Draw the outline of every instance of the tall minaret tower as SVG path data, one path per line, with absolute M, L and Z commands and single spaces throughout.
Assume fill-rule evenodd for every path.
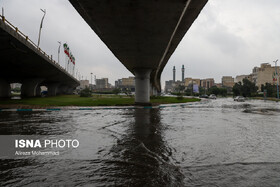
M 184 82 L 184 76 L 185 70 L 184 65 L 182 65 L 182 82 Z
M 176 70 L 174 65 L 173 68 L 173 82 L 177 81 L 175 80 L 176 78 Z

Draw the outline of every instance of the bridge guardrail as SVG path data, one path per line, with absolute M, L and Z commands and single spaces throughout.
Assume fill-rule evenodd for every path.
M 5 18 L 5 16 L 1 15 L 0 16 L 1 18 L 4 23 L 6 24 L 22 37 L 30 44 L 34 47 L 42 54 L 46 57 L 53 63 L 63 71 L 71 77 L 77 80 L 76 78 L 67 71 L 57 62 L 53 59 L 52 60 L 52 55 L 50 56 L 45 53 L 47 52 L 45 52 L 37 45 L 31 40 L 30 40 L 28 36 L 23 33 L 16 27 Z

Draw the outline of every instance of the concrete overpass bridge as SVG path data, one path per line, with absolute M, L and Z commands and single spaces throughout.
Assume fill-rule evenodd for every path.
M 22 96 L 31 97 L 40 95 L 40 86 L 46 86 L 48 89 L 48 95 L 54 96 L 58 94 L 67 94 L 73 93 L 74 88 L 79 85 L 79 81 L 69 73 L 49 56 L 44 52 L 25 35 L 5 19 L 5 17 L 1 15 L 0 26 L 0 97 L 9 97 L 11 93 L 10 83 L 22 83 L 21 92 Z
M 69 0 L 74 7 L 88 24 L 112 52 L 129 71 L 135 75 L 136 91 L 135 103 L 144 104 L 149 103 L 150 92 L 155 93 L 161 91 L 160 77 L 162 72 L 170 57 L 175 50 L 181 40 L 207 2 L 207 0 Z

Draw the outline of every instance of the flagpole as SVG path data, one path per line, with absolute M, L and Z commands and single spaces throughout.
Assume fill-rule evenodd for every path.
M 41 31 L 43 23 L 44 18 L 46 14 L 46 9 L 44 10 L 40 9 L 44 14 L 41 21 L 39 32 L 38 45 L 37 45 L 39 49 L 40 40 L 41 32 Z
M 65 69 L 66 71 L 67 63 L 67 55 L 65 53 Z

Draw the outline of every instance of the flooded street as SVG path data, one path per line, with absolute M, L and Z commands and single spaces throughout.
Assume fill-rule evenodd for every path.
M 232 98 L 214 100 L 204 103 L 198 103 L 187 106 L 168 107 L 156 109 L 102 109 L 85 111 L 79 110 L 68 110 L 41 112 L 0 112 L 0 135 L 35 135 L 71 138 L 79 139 L 80 145 L 75 151 L 69 150 L 56 158 L 35 157 L 24 159 L 1 159 L 0 186 L 279 186 L 280 182 L 280 105 L 275 102 L 254 100 L 243 102 L 234 102 Z

